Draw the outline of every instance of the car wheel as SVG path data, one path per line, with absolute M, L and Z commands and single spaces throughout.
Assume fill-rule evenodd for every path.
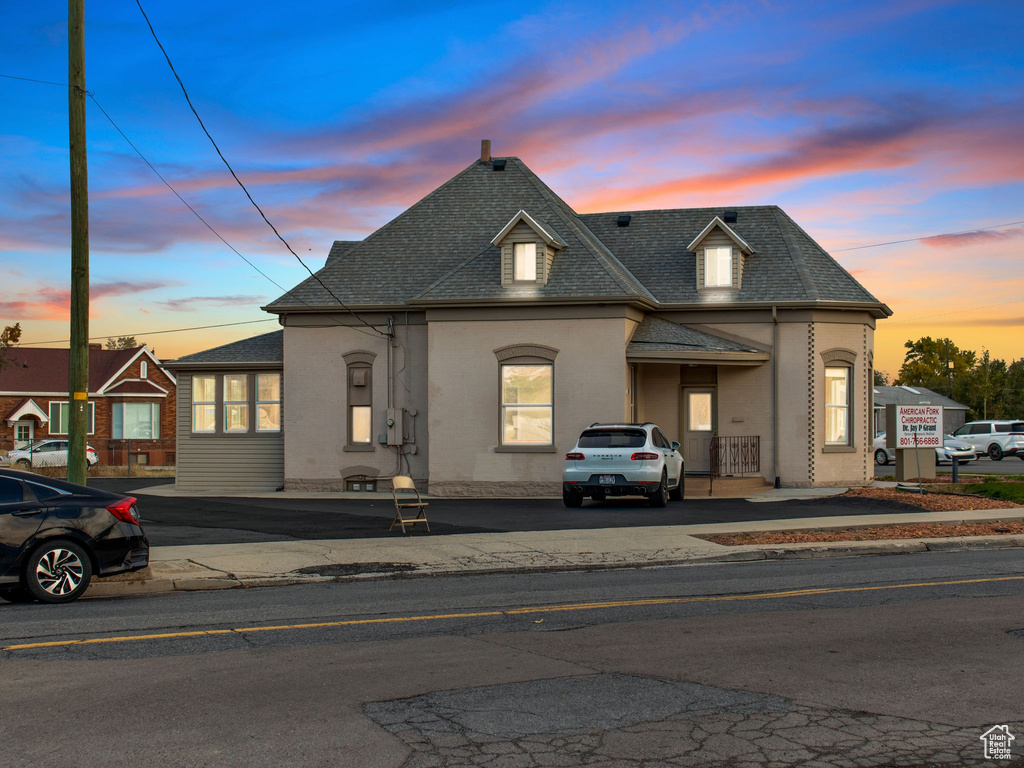
M 563 489 L 563 502 L 565 507 L 570 508 L 577 508 L 581 506 L 583 501 L 582 494 Z
M 1001 447 L 997 444 L 993 444 L 989 446 L 988 452 L 989 458 L 993 461 L 1001 461 L 1003 457 L 1003 451 Z
M 607 496 L 606 492 L 602 489 L 594 491 L 591 495 L 591 499 L 597 502 L 602 502 L 606 500 Z
M 20 459 L 16 461 L 16 466 L 21 469 L 26 470 L 31 468 L 31 464 L 29 460 L 24 459 Z
M 0 589 L 0 599 L 13 603 L 26 603 L 34 601 L 35 597 L 26 589 L 21 586 L 17 587 Z
M 47 542 L 35 550 L 25 566 L 25 586 L 35 599 L 49 603 L 63 603 L 75 600 L 86 590 L 91 580 L 92 570 L 90 558 L 82 546 L 66 539 Z
M 683 474 L 681 472 L 677 486 L 669 491 L 669 496 L 672 501 L 684 501 L 685 483 L 685 479 Z
M 883 466 L 887 465 L 889 461 L 887 452 L 883 449 L 878 449 L 875 453 L 875 461 L 877 465 Z
M 663 471 L 660 484 L 653 494 L 649 497 L 649 505 L 654 508 L 662 508 L 668 505 L 667 473 Z

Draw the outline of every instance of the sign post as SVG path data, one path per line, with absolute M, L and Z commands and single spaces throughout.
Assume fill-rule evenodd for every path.
M 886 406 L 886 442 L 888 447 L 896 449 L 896 480 L 902 482 L 909 480 L 913 475 L 913 467 L 917 469 L 916 476 L 922 479 L 924 470 L 929 470 L 933 476 L 936 459 L 936 448 L 940 448 L 944 445 L 943 407 L 924 404 L 916 405 L 901 405 L 891 404 Z

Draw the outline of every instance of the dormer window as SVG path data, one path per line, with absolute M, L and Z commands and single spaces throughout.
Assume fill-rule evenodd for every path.
M 500 279 L 503 286 L 513 287 L 520 290 L 531 285 L 542 286 L 547 283 L 556 251 L 566 247 L 566 243 L 547 225 L 543 224 L 527 212 L 520 210 L 493 239 L 492 243 L 500 250 Z
M 704 283 L 705 287 L 731 287 L 733 282 L 732 265 L 733 259 L 731 246 L 719 246 L 713 247 L 709 246 L 704 249 L 705 270 L 704 268 L 705 279 Z
M 529 243 L 514 243 L 514 280 L 518 282 L 523 281 L 535 282 L 537 278 L 537 244 L 533 242 Z
M 720 216 L 715 216 L 687 247 L 688 251 L 696 256 L 697 291 L 721 291 L 741 289 L 745 260 L 754 254 L 753 248 L 728 224 Z

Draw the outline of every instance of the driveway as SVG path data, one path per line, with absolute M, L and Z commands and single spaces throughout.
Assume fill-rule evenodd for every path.
M 433 534 L 560 530 L 697 524 L 778 519 L 916 512 L 919 508 L 900 503 L 856 498 L 832 498 L 753 503 L 742 499 L 712 499 L 671 502 L 666 509 L 651 509 L 642 500 L 588 502 L 580 509 L 566 509 L 559 500 L 527 499 L 503 500 L 452 499 L 432 500 L 427 510 Z M 139 494 L 139 507 L 153 546 L 388 537 L 387 528 L 395 513 L 390 495 L 381 494 L 380 500 L 278 499 L 233 497 L 229 498 L 162 497 Z M 139 489 L 140 480 L 90 478 L 90 485 L 124 493 Z

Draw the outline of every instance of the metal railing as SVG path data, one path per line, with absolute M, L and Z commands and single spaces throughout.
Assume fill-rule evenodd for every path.
M 716 436 L 711 438 L 710 455 L 711 476 L 760 474 L 760 436 L 753 436 Z
M 110 439 L 89 437 L 86 444 L 91 448 L 88 472 L 90 476 L 131 477 L 173 475 L 176 459 L 175 438 L 145 439 Z M 67 436 L 56 435 L 48 437 L 20 440 L 8 436 L 0 438 L 0 466 L 31 471 L 53 477 L 65 477 L 67 469 Z

